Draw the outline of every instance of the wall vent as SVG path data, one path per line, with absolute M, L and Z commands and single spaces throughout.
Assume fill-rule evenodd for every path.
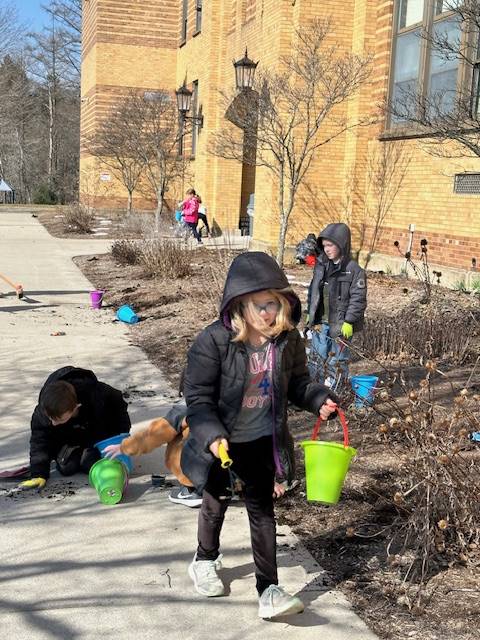
M 454 186 L 454 192 L 460 194 L 480 194 L 480 173 L 475 173 L 463 173 L 455 175 Z

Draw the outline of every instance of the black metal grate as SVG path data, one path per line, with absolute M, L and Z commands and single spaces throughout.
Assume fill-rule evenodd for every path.
M 460 174 L 455 174 L 454 191 L 455 193 L 464 194 L 480 194 L 480 173 L 464 173 Z

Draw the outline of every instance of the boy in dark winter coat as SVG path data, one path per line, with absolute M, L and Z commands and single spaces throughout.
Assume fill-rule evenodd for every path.
M 318 237 L 319 255 L 317 259 L 311 284 L 309 288 L 307 326 L 311 329 L 312 335 L 310 362 L 309 366 L 312 374 L 322 380 L 329 387 L 336 389 L 341 379 L 348 379 L 348 363 L 350 356 L 348 344 L 354 333 L 362 330 L 367 299 L 366 275 L 363 269 L 351 257 L 351 233 L 349 227 L 343 223 L 328 224 Z M 317 370 L 316 362 L 318 358 L 322 363 L 321 371 Z
M 57 468 L 62 475 L 68 476 L 81 471 L 88 473 L 91 467 L 100 457 L 100 452 L 93 446 L 97 442 L 120 433 L 130 432 L 131 424 L 126 404 L 121 392 L 98 380 L 92 371 L 68 366 L 51 373 L 40 392 L 39 399 L 31 420 L 30 459 L 31 479 L 21 483 L 20 487 L 41 489 L 49 478 L 51 461 L 55 459 Z
M 189 434 L 182 451 L 181 468 L 196 488 L 203 491 L 198 530 L 198 549 L 188 570 L 197 592 L 208 597 L 224 595 L 224 586 L 217 573 L 221 566 L 219 551 L 221 530 L 228 503 L 229 472 L 221 467 L 219 458 L 222 448 L 228 450 L 233 462 L 231 469 L 244 484 L 243 494 L 249 518 L 259 603 L 259 616 L 267 619 L 303 611 L 302 601 L 286 593 L 278 586 L 273 498 L 275 474 L 292 479 L 294 471 L 293 441 L 287 426 L 287 406 L 289 401 L 325 419 L 337 410 L 330 391 L 321 384 L 312 383 L 307 367 L 304 343 L 296 327 L 301 315 L 300 300 L 290 288 L 286 277 L 273 258 L 262 252 L 248 252 L 239 255 L 231 264 L 227 277 L 218 320 L 201 332 L 189 351 L 184 386 Z

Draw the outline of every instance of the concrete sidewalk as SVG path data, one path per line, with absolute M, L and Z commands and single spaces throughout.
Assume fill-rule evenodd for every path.
M 149 473 L 163 470 L 162 451 L 138 459 L 125 501 L 114 507 L 102 506 L 83 475 L 70 479 L 59 478 L 54 472 L 44 492 L 8 495 L 0 489 L 0 598 L 1 636 L 10 640 L 78 639 L 154 640 L 251 639 L 326 640 L 364 640 L 376 638 L 353 612 L 341 593 L 325 589 L 323 572 L 286 528 L 278 528 L 280 583 L 293 592 L 299 592 L 307 607 L 306 613 L 274 623 L 258 620 L 247 520 L 243 505 L 232 506 L 228 511 L 223 538 L 224 569 L 221 573 L 229 596 L 207 600 L 195 594 L 186 570 L 196 545 L 196 511 L 168 503 L 167 490 L 151 488 Z M 0 211 L 0 270 L 24 285 L 28 300 L 19 302 L 13 294 L 0 299 L 0 409 L 1 427 L 0 469 L 10 468 L 27 460 L 29 421 L 41 384 L 52 370 L 67 363 L 94 369 L 100 378 L 129 393 L 131 418 L 137 429 L 166 411 L 176 395 L 141 350 L 129 344 L 129 332 L 136 330 L 114 323 L 112 310 L 89 310 L 88 290 L 92 287 L 71 261 L 72 256 L 107 250 L 109 243 L 101 240 L 66 240 L 53 238 L 27 213 L 6 213 L 3 207 Z M 64 331 L 66 336 L 50 336 L 53 331 Z

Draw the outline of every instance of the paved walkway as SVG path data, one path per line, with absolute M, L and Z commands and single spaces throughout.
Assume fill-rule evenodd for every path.
M 185 570 L 195 547 L 197 512 L 167 502 L 167 491 L 150 487 L 149 473 L 163 470 L 161 451 L 138 460 L 125 501 L 111 508 L 99 504 L 84 475 L 65 480 L 53 474 L 42 494 L 24 492 L 10 496 L 0 489 L 0 599 L 1 637 L 13 640 L 74 639 L 159 640 L 245 639 L 332 640 L 369 640 L 375 637 L 354 614 L 342 594 L 325 590 L 322 571 L 286 528 L 279 528 L 280 581 L 293 592 L 299 592 L 308 607 L 305 614 L 272 624 L 257 619 L 253 572 L 245 510 L 242 504 L 229 509 L 223 536 L 224 570 L 221 574 L 228 588 L 229 596 L 206 601 L 195 593 Z M 72 256 L 107 250 L 109 242 L 101 240 L 61 240 L 53 238 L 27 213 L 9 213 L 3 206 L 0 211 L 0 270 L 24 285 L 28 298 L 20 302 L 13 294 L 0 298 L 0 444 L 0 469 L 23 463 L 27 457 L 30 415 L 42 382 L 54 368 L 68 364 L 91 368 L 103 379 L 131 394 L 130 412 L 136 429 L 164 412 L 174 396 L 162 376 L 139 349 L 129 344 L 129 328 L 112 322 L 111 310 L 94 311 L 88 308 L 90 284 L 71 261 Z M 66 336 L 50 336 L 53 331 L 64 331 Z

